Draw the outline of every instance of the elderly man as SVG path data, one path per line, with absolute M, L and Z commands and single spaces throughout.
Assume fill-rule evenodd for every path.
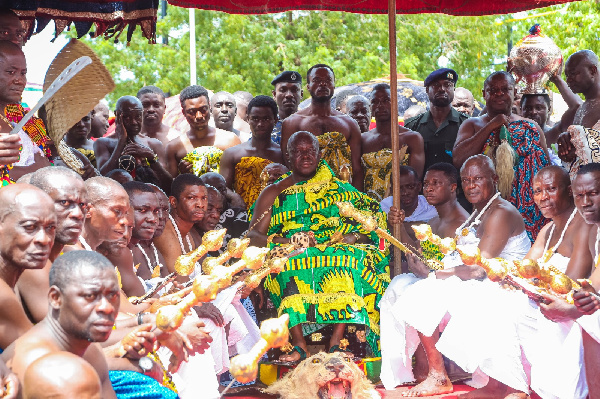
M 457 87 L 454 92 L 454 98 L 452 102 L 452 107 L 459 112 L 464 114 L 470 117 L 473 116 L 474 109 L 475 107 L 474 103 L 475 101 L 472 93 L 468 89 L 461 87 Z
M 237 108 L 237 114 L 234 123 L 234 128 L 241 131 L 248 132 L 249 134 L 250 130 L 246 121 L 247 115 L 247 106 L 254 96 L 250 92 L 244 91 L 237 91 L 233 93 L 235 99 Z
M 116 125 L 115 136 L 100 138 L 94 142 L 93 147 L 95 153 L 97 165 L 100 171 L 104 175 L 114 169 L 120 168 L 131 172 L 135 170 L 138 175 L 143 173 L 142 169 L 150 174 L 155 174 L 164 190 L 170 188 L 171 177 L 159 161 L 165 159 L 165 149 L 159 140 L 140 135 L 143 121 L 143 105 L 137 97 L 125 96 L 118 99 L 115 107 Z
M 25 270 L 43 268 L 48 260 L 53 246 L 57 221 L 54 209 L 54 204 L 51 198 L 41 190 L 28 184 L 20 184 L 0 189 L 0 299 L 4 305 L 2 309 L 1 326 L 4 332 L 0 337 L 0 349 L 4 349 L 33 325 L 27 317 L 14 290 L 18 279 Z
M 365 97 L 361 95 L 354 95 L 349 99 L 347 100 L 345 108 L 346 108 L 346 114 L 356 121 L 359 126 L 361 133 L 365 133 L 369 131 L 371 120 L 370 101 Z
M 183 113 L 191 129 L 170 142 L 167 146 L 167 169 L 174 177 L 181 173 L 193 173 L 198 176 L 209 171 L 219 172 L 220 159 L 224 150 L 241 143 L 240 139 L 235 133 L 216 128 L 209 125 L 210 115 L 210 103 L 208 91 L 201 86 L 194 85 L 184 88 L 180 94 L 180 101 Z
M 482 373 L 489 377 L 489 383 L 473 394 L 475 396 L 504 397 L 514 390 L 528 392 L 528 386 L 544 398 L 584 398 L 588 395 L 585 376 L 581 371 L 583 360 L 580 328 L 570 320 L 562 320 L 554 313 L 563 301 L 553 295 L 544 295 L 546 303 L 536 304 L 520 292 L 500 292 L 500 297 L 487 287 L 480 286 L 481 291 L 474 291 L 466 287 L 465 297 L 478 297 L 477 303 L 471 305 L 468 312 L 457 308 L 466 304 L 457 302 L 450 306 L 449 312 L 452 316 L 437 346 L 441 352 L 469 372 L 475 372 L 475 381 L 479 382 Z M 541 265 L 552 265 L 575 280 L 589 276 L 592 264 L 592 257 L 588 247 L 588 241 L 592 228 L 587 224 L 574 206 L 570 180 L 567 171 L 557 166 L 550 166 L 542 169 L 533 179 L 534 201 L 545 216 L 552 220 L 542 230 L 525 258 L 535 260 Z M 482 341 L 475 337 L 486 337 Z
M 16 291 L 23 307 L 33 323 L 39 322 L 46 316 L 47 310 L 46 297 L 49 286 L 48 279 L 51 263 L 60 255 L 65 245 L 76 244 L 82 231 L 87 207 L 87 192 L 82 178 L 74 171 L 65 167 L 55 166 L 42 168 L 31 175 L 30 183 L 44 191 L 53 201 L 57 222 L 54 242 L 49 259 L 43 269 L 25 270 L 17 282 Z
M 392 121 L 390 85 L 382 83 L 374 86 L 371 98 L 371 113 L 375 118 L 376 124 L 375 128 L 361 135 L 362 161 L 365 179 L 364 184 L 364 192 L 376 200 L 381 201 L 385 196 L 386 191 L 390 185 L 390 181 L 392 169 L 391 130 L 391 125 L 398 121 Z M 401 164 L 407 164 L 415 170 L 419 179 L 423 175 L 425 159 L 423 140 L 420 134 L 400 126 L 398 130 L 399 136 L 399 148 L 404 150 L 406 156 L 401 160 Z
M 495 160 L 496 168 L 501 176 L 499 183 L 501 194 L 516 207 L 524 218 L 529 237 L 533 241 L 546 222 L 541 213 L 534 205 L 531 188 L 532 178 L 541 168 L 549 164 L 549 157 L 543 131 L 536 122 L 512 113 L 512 102 L 516 91 L 514 77 L 505 71 L 498 71 L 489 75 L 484 82 L 483 94 L 486 102 L 487 114 L 481 117 L 470 118 L 460 127 L 454 148 L 454 163 L 458 168 L 471 155 L 483 153 Z
M 106 341 L 113 330 L 120 303 L 118 280 L 112 264 L 100 254 L 86 251 L 74 251 L 57 258 L 50 271 L 50 289 L 48 295 L 48 305 L 49 309 L 47 317 L 24 334 L 5 350 L 2 357 L 22 382 L 27 367 L 33 362 L 44 355 L 61 351 L 66 351 L 87 359 L 94 358 L 93 365 L 102 380 L 108 380 L 108 370 L 105 358 L 92 343 Z M 104 392 L 103 397 L 115 397 L 109 384 L 108 390 Z M 81 300 L 84 295 L 89 300 Z
M 46 166 L 50 166 L 49 157 L 51 156 L 50 149 L 47 145 L 49 140 L 43 124 L 39 118 L 31 118 L 16 135 L 1 134 L 0 138 L 0 188 L 18 180 L 23 175 L 29 173 Z M 25 116 L 25 111 L 20 104 L 23 91 L 26 85 L 27 66 L 25 56 L 18 44 L 4 40 L 0 40 L 0 87 L 6 88 L 0 92 L 0 133 L 10 133 L 13 128 L 12 123 L 17 123 Z
M 288 139 L 297 131 L 309 131 L 318 138 L 323 160 L 327 162 L 329 166 L 334 172 L 336 177 L 352 182 L 353 186 L 359 190 L 363 190 L 364 177 L 360 159 L 361 153 L 361 135 L 360 130 L 356 122 L 348 116 L 331 108 L 331 100 L 334 94 L 335 84 L 335 76 L 332 68 L 324 64 L 316 64 L 307 71 L 307 88 L 311 96 L 311 106 L 297 112 L 285 120 L 282 126 L 281 141 L 281 151 L 285 154 Z
M 170 140 L 173 140 L 181 134 L 176 130 L 171 128 L 162 122 L 166 108 L 165 103 L 165 93 L 159 88 L 155 86 L 144 86 L 138 91 L 136 96 L 141 102 L 143 109 L 143 120 L 140 135 L 159 140 L 165 149 Z M 166 157 L 159 160 L 166 166 Z
M 346 323 L 350 322 L 368 327 L 368 341 L 374 354 L 379 352 L 377 341 L 379 316 L 378 303 L 385 288 L 389 274 L 386 255 L 375 246 L 380 242 L 375 234 L 364 231 L 351 219 L 340 217 L 336 202 L 348 200 L 361 210 L 377 216 L 381 225 L 385 229 L 385 215 L 380 211 L 379 204 L 357 190 L 347 183 L 335 178 L 334 173 L 322 159 L 317 138 L 309 132 L 301 131 L 292 135 L 287 143 L 287 158 L 292 174 L 277 183 L 266 187 L 257 200 L 248 236 L 256 246 L 289 244 L 293 236 L 308 234 L 310 246 L 304 253 L 291 257 L 283 271 L 272 278 L 268 276 L 265 285 L 276 308 L 290 316 L 293 352 L 281 360 L 299 360 L 306 356 L 307 347 L 302 330 L 302 323 L 334 324 L 334 332 L 329 343 L 329 351 L 339 351 Z
M 423 278 L 409 286 L 396 301 L 392 309 L 395 317 L 397 346 L 406 348 L 395 365 L 393 372 L 388 374 L 383 382 L 389 390 L 399 384 L 413 380 L 411 358 L 420 341 L 428 358 L 429 370 L 427 378 L 405 395 L 408 396 L 428 396 L 452 391 L 452 385 L 447 375 L 441 354 L 435 347 L 439 337 L 438 327 L 446 315 L 454 300 L 463 300 L 462 292 L 472 285 L 484 284 L 485 288 L 492 289 L 494 282 L 478 282 L 486 277 L 485 271 L 478 266 L 467 266 L 453 255 L 447 255 L 442 261 L 444 268 L 430 273 L 430 268 L 414 257 L 409 257 L 409 267 L 417 277 Z M 457 244 L 478 247 L 483 258 L 490 258 L 500 257 L 509 260 L 523 259 L 531 245 L 527 237 L 523 220 L 514 206 L 502 199 L 496 189 L 497 176 L 492 163 L 488 156 L 476 155 L 467 160 L 461 170 L 461 179 L 466 198 L 472 203 L 475 210 L 473 216 L 466 220 L 455 232 L 458 237 Z M 462 312 L 469 312 L 470 306 L 465 306 Z M 444 334 L 444 338 L 455 339 Z
M 299 104 L 303 96 L 302 83 L 302 77 L 297 71 L 283 71 L 270 82 L 274 87 L 272 94 L 274 99 L 277 104 L 279 117 L 273 129 L 272 136 L 272 141 L 279 145 L 281 141 L 281 134 L 282 124 L 285 119 L 291 115 L 297 112 Z
M 220 173 L 225 177 L 228 187 L 235 190 L 243 199 L 248 209 L 253 205 L 262 188 L 261 176 L 265 166 L 271 163 L 284 163 L 280 147 L 271 141 L 271 134 L 274 124 L 277 119 L 277 104 L 273 99 L 267 96 L 257 96 L 252 99 L 248 106 L 248 120 L 252 134 L 251 140 L 225 150 L 221 159 Z
M 430 73 L 424 82 L 430 105 L 429 111 L 412 118 L 405 120 L 404 127 L 417 132 L 423 136 L 425 157 L 424 171 L 433 164 L 439 162 L 453 163 L 453 149 L 459 128 L 468 117 L 456 111 L 451 105 L 454 98 L 454 88 L 459 76 L 453 69 L 443 68 Z M 461 166 L 455 164 L 457 168 Z

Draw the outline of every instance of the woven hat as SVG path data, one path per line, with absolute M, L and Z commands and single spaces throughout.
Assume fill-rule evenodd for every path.
M 43 87 L 44 93 L 56 78 L 74 61 L 80 57 L 87 56 L 91 58 L 92 62 L 71 79 L 55 94 L 46 102 L 45 106 L 47 114 L 49 136 L 58 148 L 66 132 L 93 109 L 98 103 L 102 99 L 115 88 L 115 84 L 110 74 L 98 56 L 85 44 L 76 39 L 71 39 L 53 60 L 46 74 Z M 62 159 L 70 166 L 66 159 Z

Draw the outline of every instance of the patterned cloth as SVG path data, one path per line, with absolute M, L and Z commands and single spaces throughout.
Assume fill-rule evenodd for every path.
M 109 377 L 114 390 L 118 399 L 174 399 L 179 397 L 177 393 L 161 385 L 154 379 L 143 374 L 134 371 L 116 370 L 118 371 L 109 370 Z
M 337 179 L 325 161 L 321 160 L 315 176 L 308 181 L 298 183 L 286 189 L 274 200 L 268 234 L 280 234 L 285 237 L 291 237 L 295 232 L 312 231 L 315 235 L 317 245 L 290 259 L 282 272 L 273 277 L 267 277 L 265 285 L 279 314 L 286 313 L 290 316 L 290 327 L 303 323 L 355 323 L 369 327 L 368 341 L 374 353 L 379 354 L 379 301 L 389 281 L 389 273 L 387 252 L 380 251 L 376 245 L 379 241 L 377 234 L 363 231 L 353 219 L 341 217 L 336 202 L 350 200 L 359 211 L 371 213 L 378 217 L 380 227 L 386 229 L 386 218 L 378 203 L 358 191 L 348 183 Z M 360 232 L 371 237 L 371 243 L 354 245 L 342 244 L 328 244 L 329 239 L 337 230 L 343 233 Z
M 76 148 L 76 150 L 77 150 L 83 154 L 85 156 L 86 156 L 94 168 L 96 168 L 97 167 L 95 155 L 94 150 L 90 150 L 82 148 Z
M 511 195 L 508 200 L 517 208 L 523 217 L 529 239 L 533 242 L 541 229 L 547 221 L 536 206 L 533 199 L 532 182 L 533 178 L 538 171 L 549 164 L 550 162 L 539 141 L 539 134 L 534 124 L 524 120 L 519 120 L 510 123 L 508 129 L 511 136 L 512 145 L 518 156 L 518 161 L 514 168 L 515 173 Z M 495 150 L 499 141 L 499 129 L 491 133 L 483 148 L 483 153 L 495 160 Z
M 266 166 L 272 162 L 272 161 L 258 157 L 242 157 L 239 163 L 235 166 L 234 185 L 234 190 L 242 197 L 248 209 L 252 206 L 260 194 L 262 186 L 261 184 L 260 177 L 261 173 Z
M 346 140 L 345 136 L 341 133 L 337 132 L 330 132 L 317 136 L 321 152 L 321 158 L 328 163 L 328 165 L 334 172 L 336 177 L 342 179 L 340 173 L 343 167 L 346 166 L 350 174 L 350 183 L 352 180 L 352 171 L 351 150 L 349 145 Z
M 277 144 L 279 145 L 281 142 L 281 132 L 283 120 L 278 120 L 275 125 L 272 132 L 271 137 L 272 141 Z
M 362 155 L 362 162 L 364 173 L 364 192 L 372 198 L 380 202 L 386 195 L 386 191 L 390 185 L 392 166 L 392 150 L 387 147 L 376 152 L 367 153 Z M 401 162 L 402 165 L 407 165 L 409 160 L 409 154 L 405 154 L 404 158 Z
M 214 172 L 219 173 L 220 160 L 223 153 L 223 150 L 213 146 L 203 146 L 195 148 L 182 159 L 192 163 L 192 170 L 195 175 L 200 176 L 205 173 L 210 172 Z
M 48 146 L 50 140 L 47 135 L 45 127 L 42 120 L 36 117 L 32 117 L 23 127 L 22 129 L 30 138 L 33 144 L 35 144 L 51 161 L 52 157 L 51 152 Z M 19 104 L 8 104 L 4 110 L 4 113 L 9 121 L 16 124 L 24 117 L 26 113 L 24 108 Z M 6 166 L 0 165 L 0 187 L 5 186 L 15 182 L 10 179 L 9 172 L 12 167 L 11 165 Z

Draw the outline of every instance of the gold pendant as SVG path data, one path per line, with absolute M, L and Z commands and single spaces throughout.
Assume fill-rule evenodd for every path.
M 552 249 L 550 249 L 546 251 L 543 256 L 542 259 L 543 262 L 546 263 L 549 261 L 553 254 L 553 253 Z
M 467 228 L 463 228 L 461 232 L 461 235 L 464 237 L 468 236 L 469 232 L 469 229 Z

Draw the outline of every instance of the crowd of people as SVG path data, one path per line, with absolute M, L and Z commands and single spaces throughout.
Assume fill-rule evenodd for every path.
M 363 357 L 382 357 L 381 379 L 387 390 L 415 381 L 419 382 L 405 396 L 426 396 L 453 391 L 443 356 L 473 375 L 471 398 L 524 398 L 533 390 L 543 398 L 600 398 L 600 345 L 598 247 L 600 240 L 600 165 L 570 132 L 573 126 L 587 134 L 600 127 L 600 78 L 598 57 L 590 50 L 575 51 L 558 73 L 551 78 L 569 107 L 557 124 L 549 123 L 552 103 L 548 93 L 518 93 L 514 77 L 505 71 L 493 72 L 481 83 L 485 109 L 474 117 L 474 95 L 458 86 L 459 74 L 450 68 L 434 69 L 424 81 L 429 108 L 409 107 L 398 132 L 401 159 L 400 182 L 392 182 L 391 124 L 395 123 L 389 84 L 377 84 L 368 95 L 349 95 L 334 101 L 336 75 L 328 64 L 313 65 L 305 74 L 286 70 L 274 77 L 272 94 L 254 96 L 247 92 L 212 92 L 195 84 L 178 93 L 186 130 L 164 124 L 165 92 L 151 85 L 116 100 L 112 125 L 107 104 L 102 100 L 65 133 L 63 140 L 84 166 L 78 174 L 62 160 L 45 127 L 50 125 L 43 109 L 16 134 L 7 135 L 25 114 L 20 99 L 26 83 L 25 33 L 17 16 L 9 10 L 0 11 L 0 119 L 0 296 L 5 304 L 0 311 L 0 371 L 7 397 L 148 398 L 214 398 L 233 379 L 228 372 L 232 356 L 248 352 L 260 339 L 259 322 L 279 314 L 289 314 L 290 345 L 275 361 L 296 362 L 306 358 L 310 344 Z M 255 290 L 246 289 L 244 271 L 212 301 L 194 306 L 176 331 L 157 330 L 156 311 L 190 294 L 190 281 L 210 271 L 199 261 L 189 275 L 172 279 L 177 259 L 202 245 L 206 232 L 226 228 L 222 249 L 208 254 L 213 258 L 225 252 L 232 239 L 248 238 L 252 246 L 270 249 L 269 256 L 288 256 L 284 270 L 267 276 Z M 411 227 L 428 223 L 433 233 L 479 250 L 483 259 L 530 260 L 553 267 L 582 284 L 569 301 L 548 291 L 532 298 L 488 280 L 481 266 L 464 264 L 456 252 L 444 255 L 437 243 L 419 241 Z M 354 219 L 340 214 L 339 202 L 350 202 L 360 214 L 375 217 L 380 229 L 400 226 L 402 243 L 420 253 L 392 260 L 389 243 Z M 393 207 L 391 184 L 400 184 L 400 208 Z M 408 273 L 389 275 L 392 261 L 401 262 Z M 440 261 L 444 268 L 434 271 L 422 258 Z M 305 90 L 311 95 L 308 107 L 298 109 Z M 171 283 L 155 291 L 168 278 Z M 297 251 L 285 252 L 290 243 Z M 155 290 L 147 300 L 138 299 Z

